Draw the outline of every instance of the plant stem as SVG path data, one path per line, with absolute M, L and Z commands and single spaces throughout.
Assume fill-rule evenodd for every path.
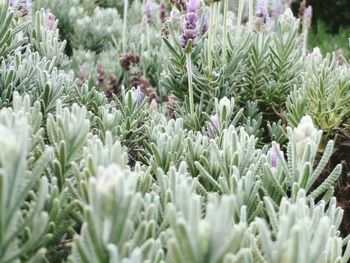
M 147 50 L 150 50 L 151 49 L 150 38 L 150 27 L 148 23 L 147 22 L 146 29 L 147 44 Z
M 212 38 L 212 47 L 214 47 L 214 42 L 215 36 L 217 36 L 218 25 L 217 21 L 218 23 L 217 19 L 220 15 L 221 6 L 221 2 L 215 2 L 215 11 L 214 28 L 214 32 Z
M 224 15 L 223 20 L 224 18 L 223 25 L 223 33 L 224 37 L 223 44 L 223 60 L 224 64 L 226 64 L 227 42 L 227 22 L 228 4 L 228 0 L 225 0 L 224 5 Z
M 215 6 L 213 2 L 210 6 L 210 17 L 209 21 L 208 38 L 207 54 L 208 62 L 208 76 L 211 76 L 212 72 L 212 42 L 214 26 L 215 13 Z
M 303 31 L 303 55 L 306 55 L 307 51 L 308 34 L 308 29 L 306 25 Z
M 188 89 L 190 108 L 190 112 L 192 117 L 194 117 L 194 102 L 193 87 L 192 72 L 192 68 L 191 53 L 186 53 L 187 72 L 188 78 Z
M 249 0 L 249 15 L 248 28 L 249 32 L 252 32 L 253 30 L 253 14 L 254 4 L 254 0 Z
M 122 49 L 124 53 L 126 50 L 126 41 L 127 24 L 128 7 L 128 1 L 130 0 L 124 0 L 124 9 L 123 20 L 123 24 L 122 41 Z
M 235 40 L 237 40 L 239 36 L 240 32 L 242 19 L 243 13 L 244 0 L 240 0 L 239 2 L 237 18 L 236 32 L 235 36 Z

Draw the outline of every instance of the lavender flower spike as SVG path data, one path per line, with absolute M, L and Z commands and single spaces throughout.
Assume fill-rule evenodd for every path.
M 46 9 L 45 15 L 46 23 L 46 27 L 50 30 L 54 30 L 56 23 L 56 18 L 53 13 L 52 13 L 50 9 L 48 9 L 47 11 Z
M 304 11 L 303 17 L 304 21 L 304 24 L 308 27 L 310 27 L 312 18 L 312 15 L 313 11 L 312 6 L 308 6 Z
M 256 7 L 256 16 L 260 17 L 261 19 L 262 17 L 265 23 L 266 21 L 267 20 L 269 15 L 267 9 L 266 5 L 266 1 L 264 0 L 258 0 Z
M 184 19 L 182 32 L 181 39 L 181 44 L 182 48 L 186 48 L 188 45 L 190 40 L 192 42 L 192 46 L 189 47 L 191 48 L 195 46 L 195 40 L 197 36 L 198 32 L 199 10 L 201 6 L 201 2 L 198 0 L 189 0 L 186 5 L 187 11 L 185 15 L 184 14 Z
M 270 158 L 271 167 L 273 168 L 277 167 L 278 162 L 278 158 L 276 148 L 277 147 L 273 145 L 268 152 L 268 155 Z
M 143 16 L 143 23 L 145 24 L 149 24 L 151 23 L 152 15 L 152 10 L 154 9 L 155 5 L 155 3 L 151 0 L 147 0 L 146 4 L 145 5 L 145 10 Z
M 145 98 L 145 94 L 140 86 L 135 90 L 134 91 L 134 95 L 136 102 L 136 104 L 139 108 L 143 102 Z
M 189 0 L 186 5 L 187 11 L 187 13 L 198 13 L 198 11 L 201 6 L 201 2 L 197 0 Z
M 208 123 L 206 130 L 207 130 L 206 133 L 209 138 L 214 138 L 216 134 L 218 129 L 219 129 L 220 123 L 219 117 L 216 113 L 215 115 L 212 115 L 210 119 L 210 123 Z

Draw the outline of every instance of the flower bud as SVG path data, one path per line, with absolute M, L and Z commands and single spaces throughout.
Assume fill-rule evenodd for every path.
M 223 97 L 219 102 L 219 111 L 221 115 L 224 110 L 225 107 L 226 112 L 226 116 L 231 113 L 231 102 L 227 97 Z
M 276 168 L 278 163 L 278 158 L 277 151 L 280 149 L 276 149 L 279 147 L 275 145 L 272 145 L 272 146 L 268 152 L 267 155 L 270 161 L 270 164 L 272 168 Z
M 263 22 L 266 23 L 266 22 L 269 17 L 268 11 L 267 10 L 266 1 L 264 0 L 259 0 L 257 1 L 256 10 L 256 16 L 263 19 Z
M 176 31 L 178 31 L 180 29 L 181 25 L 181 14 L 177 8 L 175 6 L 170 13 L 170 17 L 169 21 L 172 28 Z
M 303 17 L 303 21 L 304 27 L 309 28 L 311 24 L 312 16 L 312 6 L 308 6 L 304 11 Z
M 321 51 L 319 47 L 314 47 L 312 52 L 311 55 L 315 57 L 322 57 L 322 55 Z
M 212 115 L 210 119 L 210 124 L 209 122 L 206 128 L 206 135 L 210 138 L 214 138 L 220 125 L 220 121 L 218 115 L 217 114 L 213 115 Z
M 139 107 L 143 102 L 145 98 L 145 94 L 140 86 L 139 86 L 136 90 L 135 89 L 133 94 L 136 101 L 137 106 Z
M 287 8 L 283 15 L 280 18 L 281 28 L 283 32 L 289 32 L 291 28 L 291 24 L 295 19 L 293 14 L 290 8 Z
M 46 26 L 49 30 L 53 30 L 55 28 L 56 24 L 56 18 L 52 12 L 49 9 L 45 11 L 45 20 L 46 20 L 45 22 Z
M 312 143 L 312 146 L 316 147 L 317 138 L 318 134 L 318 130 L 314 127 L 312 119 L 309 115 L 307 115 L 302 118 L 299 124 L 295 129 L 294 127 L 294 140 L 296 144 L 297 155 L 300 157 L 303 155 L 305 148 L 308 143 Z

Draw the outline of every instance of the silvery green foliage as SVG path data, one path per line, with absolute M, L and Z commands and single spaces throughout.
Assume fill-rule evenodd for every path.
M 66 40 L 70 34 L 71 35 L 74 31 L 75 20 L 82 14 L 85 12 L 79 7 L 80 1 L 78 0 L 35 0 L 32 7 L 36 10 L 40 10 L 42 8 L 46 8 L 51 10 L 59 21 L 58 26 L 60 31 L 63 35 Z
M 122 101 L 116 101 L 117 105 L 112 104 L 99 107 L 95 116 L 93 116 L 93 126 L 97 128 L 99 135 L 103 138 L 105 138 L 107 131 L 111 132 L 113 137 L 118 139 L 122 144 L 128 147 L 129 161 L 134 162 L 140 155 L 144 155 L 143 141 L 146 137 L 145 132 L 146 127 L 145 124 L 148 118 L 148 114 L 143 107 L 143 103 L 139 106 L 132 91 L 128 91 L 122 97 Z
M 96 51 L 101 51 L 113 38 L 120 38 L 121 34 L 121 26 L 122 22 L 117 11 L 114 9 L 101 9 L 97 7 L 92 14 L 88 15 L 87 13 L 81 18 L 79 18 L 75 21 L 74 32 L 72 39 L 73 45 L 76 47 L 80 47 Z
M 223 196 L 220 201 L 216 196 L 210 197 L 206 209 L 206 215 L 202 219 L 202 203 L 199 196 L 187 196 L 187 216 L 181 215 L 181 213 L 177 215 L 174 207 L 170 205 L 169 212 L 171 230 L 169 230 L 167 243 L 168 249 L 168 255 L 167 262 L 171 263 L 192 262 L 254 262 L 252 241 L 254 238 L 248 227 L 248 225 L 243 221 L 236 225 L 232 219 L 233 207 L 233 201 L 231 196 Z
M 336 207 L 336 200 L 332 199 L 331 203 L 327 207 L 325 202 L 321 202 L 316 206 L 313 202 L 309 203 L 304 191 L 299 191 L 296 197 L 295 203 L 291 203 L 287 199 L 283 198 L 278 209 L 273 208 L 273 204 L 268 197 L 264 198 L 271 224 L 271 229 L 263 220 L 258 220 L 254 223 L 258 230 L 261 249 L 261 255 L 264 259 L 264 262 L 286 262 L 290 263 L 315 262 L 348 262 L 350 255 L 350 243 L 344 244 L 337 230 L 340 224 L 342 215 L 342 210 Z M 345 252 L 342 251 L 345 244 Z
M 35 0 L 34 6 L 50 8 L 59 20 L 58 25 L 68 42 L 60 41 L 58 30 L 48 30 L 46 16 L 48 10 L 36 12 L 34 20 L 30 16 L 11 21 L 12 11 L 0 11 L 5 44 L 0 47 L 1 70 L 0 153 L 0 262 L 7 262 L 98 262 L 138 263 L 226 262 L 346 262 L 350 256 L 348 238 L 340 238 L 339 229 L 343 213 L 333 197 L 334 186 L 342 167 L 338 166 L 329 174 L 323 173 L 333 151 L 333 140 L 326 143 L 322 155 L 318 155 L 323 133 L 313 126 L 331 127 L 323 120 L 327 117 L 339 126 L 348 115 L 332 107 L 335 100 L 346 93 L 348 67 L 335 67 L 330 60 L 300 55 L 299 22 L 288 12 L 280 17 L 273 32 L 249 32 L 239 25 L 229 29 L 226 57 L 222 56 L 222 29 L 217 27 L 212 55 L 213 71 L 207 71 L 207 36 L 203 35 L 191 57 L 194 68 L 194 83 L 197 103 L 195 116 L 190 120 L 186 114 L 186 87 L 187 81 L 183 52 L 178 47 L 176 26 L 169 20 L 168 36 L 163 45 L 160 41 L 160 22 L 155 6 L 149 24 L 142 20 L 146 6 L 135 0 L 127 11 L 130 19 L 121 21 L 122 9 L 104 9 L 96 6 L 117 6 L 120 2 L 96 1 Z M 141 62 L 135 69 L 148 76 L 152 85 L 157 85 L 165 54 L 171 53 L 158 88 L 159 96 L 167 89 L 172 90 L 178 101 L 176 119 L 167 120 L 163 105 L 156 105 L 138 101 L 130 83 L 131 72 L 120 69 L 119 58 L 123 51 L 140 52 Z M 96 82 L 96 67 L 100 64 L 105 65 L 104 72 L 107 76 L 115 74 L 120 94 L 108 100 L 102 91 L 93 86 Z M 327 97 L 322 112 L 333 111 L 334 115 L 318 118 L 312 108 L 309 116 L 304 116 L 308 105 L 290 95 L 290 101 L 297 101 L 294 108 L 284 99 L 291 91 L 312 99 Z M 75 80 L 73 74 L 63 70 L 68 58 L 62 53 L 65 47 L 68 52 L 73 51 L 75 70 L 84 64 L 89 67 L 87 81 Z M 336 96 L 325 88 L 321 97 L 315 90 L 326 83 L 338 92 Z M 271 143 L 260 128 L 267 126 L 270 136 L 281 144 Z M 285 115 L 283 111 L 287 106 L 290 125 L 284 134 Z M 126 39 L 121 38 L 122 22 L 126 22 Z M 259 108 L 268 107 L 264 114 L 259 113 Z M 322 183 L 318 181 L 322 172 L 325 179 Z M 338 102 L 343 106 L 348 97 Z M 234 101 L 245 108 L 236 108 Z
M 57 29 L 57 19 L 54 25 L 49 25 L 49 18 L 47 13 L 43 9 L 39 11 L 41 12 L 36 12 L 36 16 L 34 22 L 33 28 L 30 35 L 30 41 L 33 46 L 34 50 L 38 52 L 42 56 L 51 61 L 49 68 L 51 69 L 55 67 L 65 67 L 68 63 L 68 59 L 64 52 L 66 45 L 66 39 L 62 43 L 59 39 L 59 33 Z
M 150 143 L 147 143 L 146 148 L 151 155 L 150 161 L 153 167 L 154 172 L 156 172 L 158 168 L 162 168 L 163 171 L 167 172 L 171 165 L 177 165 L 181 162 L 185 147 L 183 143 L 185 136 L 186 132 L 183 127 L 183 122 L 180 118 L 176 120 L 171 120 L 165 125 L 159 124 L 154 126 L 150 131 Z
M 45 210 L 45 205 L 49 192 L 49 183 L 47 178 L 42 176 L 46 167 L 49 163 L 50 149 L 46 148 L 39 158 L 32 157 L 28 159 L 31 150 L 33 146 L 32 131 L 25 112 L 20 110 L 14 112 L 10 109 L 5 108 L 0 111 L 0 129 L 1 133 L 0 146 L 1 150 L 0 157 L 0 209 L 1 213 L 0 222 L 0 258 L 1 262 L 23 262 L 20 260 L 25 260 L 28 262 L 40 262 L 43 258 L 46 250 L 43 247 L 51 237 L 49 230 L 50 217 Z
M 300 189 L 304 189 L 308 193 L 308 197 L 316 199 L 321 196 L 327 201 L 333 195 L 334 189 L 333 185 L 337 180 L 341 172 L 342 166 L 340 165 L 336 166 L 323 182 L 313 189 L 315 183 L 328 162 L 332 154 L 334 145 L 333 141 L 328 141 L 318 165 L 314 169 L 313 165 L 317 155 L 321 140 L 322 135 L 322 131 L 316 129 L 310 116 L 304 116 L 298 126 L 293 130 L 289 127 L 287 128 L 289 141 L 287 148 L 287 160 L 276 144 L 272 144 L 276 151 L 277 163 L 275 167 L 266 163 L 263 166 L 264 173 L 262 173 L 262 188 L 265 194 L 270 196 L 277 207 L 282 197 L 289 196 L 293 199 L 295 199 Z
M 350 102 L 349 87 L 349 64 L 338 66 L 334 55 L 332 56 L 328 55 L 325 57 L 315 51 L 304 58 L 305 70 L 303 84 L 294 90 L 289 96 L 286 103 L 287 107 L 287 119 L 291 126 L 296 126 L 303 114 L 309 114 L 314 118 L 316 125 L 320 127 L 326 131 L 330 131 L 335 128 L 340 126 L 345 123 L 350 114 L 349 110 L 347 106 Z
M 100 171 L 98 177 L 91 177 L 87 183 L 87 203 L 84 207 L 84 214 L 85 222 L 82 227 L 81 234 L 76 236 L 74 239 L 71 262 L 125 262 L 120 260 L 120 256 L 124 258 L 130 256 L 135 258 L 136 250 L 132 256 L 133 250 L 154 232 L 154 222 L 150 221 L 143 221 L 138 224 L 139 216 L 143 209 L 143 200 L 140 192 L 137 192 L 137 176 L 126 172 L 116 165 L 112 165 Z
M 295 19 L 289 10 L 278 19 L 276 30 L 270 33 L 262 32 L 248 32 L 238 25 L 228 33 L 227 57 L 223 62 L 222 53 L 222 35 L 216 35 L 212 54 L 213 66 L 212 72 L 208 72 L 208 63 L 206 53 L 207 38 L 203 37 L 197 45 L 192 54 L 195 101 L 203 97 L 205 102 L 209 102 L 212 97 L 221 98 L 225 96 L 230 97 L 235 96 L 239 105 L 249 100 L 258 100 L 265 111 L 267 107 L 270 112 L 278 115 L 282 113 L 285 107 L 283 98 L 289 94 L 293 87 L 301 83 L 301 64 L 302 60 L 301 51 L 302 41 L 298 33 L 299 27 L 299 21 Z M 178 44 L 176 38 L 170 37 L 164 40 L 169 49 L 171 56 L 165 66 L 160 84 L 173 93 L 179 101 L 184 101 L 184 97 L 187 93 L 187 84 L 186 69 L 181 66 L 184 62 L 184 52 Z M 178 34 L 176 29 L 173 34 Z
M 11 28 L 4 29 L 14 39 L 10 40 L 17 44 L 10 47 L 14 48 L 7 55 L 3 54 L 0 71 L 2 72 L 0 83 L 0 107 L 11 105 L 14 92 L 16 91 L 20 94 L 30 94 L 32 101 L 40 101 L 43 114 L 45 118 L 48 113 L 55 109 L 56 101 L 59 97 L 64 102 L 68 102 L 68 95 L 74 84 L 74 80 L 72 74 L 62 71 L 58 66 L 63 66 L 67 63 L 67 59 L 63 52 L 65 44 L 58 41 L 58 32 L 48 30 L 43 20 L 46 15 L 42 12 L 36 12 L 36 22 L 31 26 L 29 17 L 27 22 L 23 22 L 19 24 L 18 28 L 11 29 Z M 23 38 L 18 35 L 24 34 L 27 29 L 30 36 L 28 41 L 23 42 Z M 6 16 L 13 17 L 13 11 L 4 11 Z M 10 25 L 12 25 L 17 22 L 11 22 Z
M 111 133 L 108 130 L 106 133 L 105 144 L 97 136 L 93 136 L 90 134 L 87 140 L 87 145 L 84 149 L 84 160 L 87 168 L 93 177 L 97 175 L 96 167 L 97 168 L 101 166 L 107 167 L 112 164 L 117 164 L 121 167 L 126 167 L 128 162 L 128 158 L 126 148 L 122 147 L 119 141 L 113 142 L 113 138 Z
M 96 0 L 97 4 L 103 7 L 115 7 L 120 10 L 124 9 L 123 8 L 123 3 L 124 5 L 123 1 L 121 1 L 117 3 L 116 1 L 110 0 Z
M 19 21 L 16 23 L 12 22 L 15 14 L 15 10 L 9 10 L 10 6 L 9 0 L 3 0 L 0 4 L 0 17 L 1 25 L 0 30 L 1 34 L 0 53 L 1 61 L 8 55 L 12 54 L 15 50 L 20 48 L 28 42 L 28 38 L 24 36 L 24 32 L 30 23 L 30 21 Z
M 53 175 L 58 179 L 58 186 L 62 189 L 65 183 L 65 179 L 72 175 L 74 164 L 74 162 L 78 162 L 82 157 L 82 152 L 87 140 L 87 136 L 90 128 L 90 123 L 87 117 L 87 110 L 74 104 L 71 110 L 67 108 L 62 108 L 62 104 L 58 102 L 56 113 L 55 117 L 49 113 L 46 124 L 48 137 L 51 144 L 54 146 L 56 158 L 53 163 Z
M 86 107 L 88 111 L 89 111 L 95 115 L 98 115 L 100 107 L 101 107 L 108 104 L 108 101 L 105 95 L 101 92 L 95 87 L 88 84 L 88 82 L 85 82 L 81 87 L 75 86 L 75 87 L 72 93 L 74 98 L 72 98 L 73 101 L 79 105 L 82 106 Z

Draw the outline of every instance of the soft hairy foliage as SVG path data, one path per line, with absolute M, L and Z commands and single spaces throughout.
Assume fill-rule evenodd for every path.
M 346 131 L 349 114 L 349 64 L 340 65 L 330 54 L 323 58 L 320 53 L 303 54 L 304 38 L 300 31 L 300 23 L 288 9 L 263 20 L 260 1 L 256 10 L 251 0 L 246 8 L 249 22 L 243 23 L 243 5 L 238 6 L 236 19 L 226 0 L 221 9 L 217 1 L 162 1 L 53 0 L 19 1 L 0 0 L 0 262 L 149 263 L 309 262 L 346 263 L 350 257 L 350 237 L 339 231 L 344 213 L 334 197 L 337 181 L 342 171 L 342 164 L 330 166 L 329 162 L 338 146 L 334 128 Z M 182 26 L 184 20 L 199 29 L 194 33 L 188 24 Z M 268 1 L 267 9 L 272 7 L 275 1 Z M 184 47 L 179 39 L 188 41 Z

